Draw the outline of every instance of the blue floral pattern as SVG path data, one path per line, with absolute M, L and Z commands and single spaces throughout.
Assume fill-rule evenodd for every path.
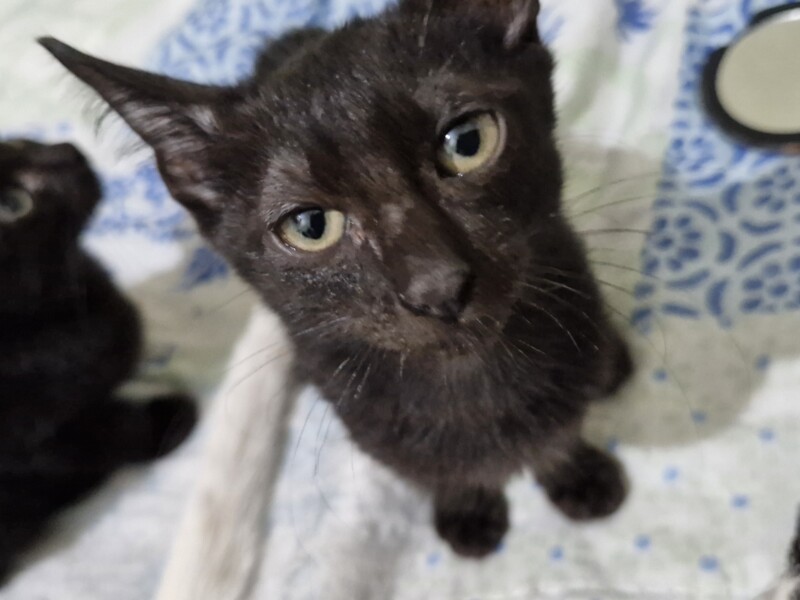
M 767 0 L 696 1 L 689 17 L 680 86 L 662 178 L 642 256 L 643 277 L 636 288 L 637 308 L 634 319 L 645 330 L 661 314 L 686 319 L 712 316 L 726 326 L 742 315 L 800 310 L 800 164 L 774 154 L 748 149 L 726 139 L 708 122 L 696 100 L 702 63 L 712 50 L 729 42 L 756 11 L 781 3 Z M 233 82 L 246 75 L 263 40 L 293 26 L 314 25 L 329 27 L 356 14 L 368 14 L 384 6 L 384 0 L 201 0 L 186 21 L 158 47 L 150 67 L 175 76 L 207 82 Z M 111 238 L 122 234 L 139 236 L 158 249 L 181 242 L 188 257 L 175 285 L 185 292 L 218 283 L 231 274 L 228 265 L 201 241 L 190 218 L 168 195 L 152 162 L 134 167 L 119 167 L 104 173 L 105 198 L 89 231 L 90 236 Z M 646 520 L 619 536 L 639 572 L 660 574 L 673 550 L 662 525 Z M 566 569 L 587 567 L 587 540 L 556 529 L 547 533 L 530 526 L 540 545 L 526 543 L 554 573 L 571 573 Z M 642 488 L 671 501 L 697 486 L 698 465 L 658 452 L 648 459 L 655 476 L 642 481 Z M 273 531 L 288 531 L 293 543 L 305 523 L 311 535 L 331 512 L 329 501 L 319 502 L 316 488 L 307 496 L 291 493 L 288 501 L 277 503 Z M 314 471 L 313 485 L 318 486 L 319 446 L 315 441 L 300 443 L 304 431 L 324 431 L 323 438 L 331 440 L 324 453 L 332 462 L 351 463 L 341 484 L 351 486 L 352 453 L 331 456 L 332 440 L 347 438 L 342 430 L 327 434 L 326 412 L 306 412 L 305 406 L 298 412 L 297 441 L 289 444 Z M 711 542 L 697 545 L 679 556 L 693 571 L 682 590 L 699 581 L 723 580 L 733 560 Z M 617 0 L 619 36 L 632 42 L 654 25 L 656 0 Z M 717 514 L 723 508 L 734 517 L 756 512 L 760 487 L 733 479 L 735 487 L 706 500 Z M 787 436 L 780 422 L 765 421 L 745 430 L 750 441 L 767 451 L 780 449 Z M 439 542 L 431 541 L 421 557 L 435 584 L 452 572 L 452 558 Z M 550 44 L 570 25 L 555 0 L 544 5 L 539 24 L 543 39 Z M 153 346 L 144 365 L 149 372 L 165 369 L 179 352 L 171 342 Z M 651 381 L 659 393 L 677 385 L 680 377 L 664 367 L 651 370 Z M 16 133 L 42 139 L 70 138 L 75 132 L 65 125 L 52 131 L 32 130 Z M 705 407 L 690 412 L 697 430 L 714 423 L 715 412 Z M 529 557 L 511 546 L 499 556 L 500 573 L 511 573 L 514 556 Z M 530 485 L 519 506 L 533 506 L 542 501 L 540 487 Z M 313 569 L 305 564 L 292 570 L 286 589 L 310 574 Z M 762 372 L 779 357 L 764 354 L 752 359 L 752 367 Z M 607 441 L 609 451 L 626 455 L 626 439 L 614 437 Z M 635 584 L 626 585 L 627 593 L 642 598 L 649 593 L 636 594 Z M 286 477 L 305 477 L 295 464 Z M 298 505 L 302 519 L 286 517 Z M 526 561 L 524 573 L 532 571 Z
M 345 2 L 333 2 L 327 0 L 202 0 L 190 14 L 184 24 L 165 39 L 156 53 L 155 68 L 171 76 L 207 83 L 228 84 L 239 81 L 248 75 L 259 51 L 267 41 L 291 29 L 306 27 L 331 28 L 354 17 L 374 14 L 389 4 L 392 0 L 349 0 Z
M 162 242 L 175 242 L 196 237 L 195 228 L 183 209 L 171 199 L 154 164 L 149 162 L 136 168 L 132 173 L 120 174 L 106 174 L 103 179 L 104 199 L 98 210 L 88 231 L 89 235 L 110 235 L 122 233 L 135 233 L 140 234 L 153 241 Z
M 635 33 L 647 32 L 653 28 L 653 24 L 657 14 L 655 10 L 648 7 L 645 0 L 615 0 L 618 12 L 617 31 L 620 38 L 627 40 Z
M 227 277 L 229 273 L 229 268 L 227 264 L 221 257 L 208 247 L 202 246 L 195 250 L 190 261 L 188 266 L 185 271 L 181 287 L 186 290 L 205 284 L 218 279 Z
M 550 4 L 541 8 L 538 20 L 539 34 L 541 39 L 545 44 L 549 45 L 553 43 L 559 35 L 564 27 L 566 22 L 564 16 L 556 11 Z
M 657 312 L 693 318 L 711 314 L 722 326 L 731 326 L 737 315 L 800 309 L 800 162 L 766 151 L 747 148 L 727 138 L 706 116 L 698 98 L 701 73 L 707 57 L 718 48 L 729 44 L 757 12 L 785 3 L 778 0 L 742 0 L 736 3 L 700 3 L 689 13 L 686 45 L 680 76 L 680 90 L 675 105 L 676 113 L 672 127 L 672 140 L 664 161 L 664 171 L 649 236 L 643 254 L 643 271 L 647 278 L 636 288 L 639 305 L 633 320 L 646 331 Z

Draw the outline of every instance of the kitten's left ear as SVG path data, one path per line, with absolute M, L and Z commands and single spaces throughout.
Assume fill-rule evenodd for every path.
M 85 54 L 53 38 L 40 38 L 39 43 L 70 71 L 97 92 L 155 152 L 162 175 L 172 195 L 191 210 L 201 223 L 214 216 L 216 206 L 222 199 L 214 187 L 218 180 L 210 163 L 208 151 L 218 135 L 218 117 L 224 106 L 227 110 L 241 99 L 235 89 L 194 84 L 114 64 Z
M 503 41 L 505 47 L 510 50 L 516 49 L 530 43 L 536 43 L 540 41 L 538 33 L 537 20 L 540 8 L 539 0 L 402 0 L 401 5 L 402 9 L 429 14 L 436 12 L 443 14 L 450 13 L 468 15 L 482 21 L 499 25 L 505 29 Z

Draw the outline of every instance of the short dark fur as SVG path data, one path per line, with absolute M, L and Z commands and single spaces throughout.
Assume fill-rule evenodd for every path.
M 531 467 L 551 500 L 567 515 L 579 520 L 612 514 L 626 495 L 623 472 L 612 458 L 582 442 L 579 429 L 588 403 L 615 391 L 632 369 L 626 346 L 608 322 L 584 249 L 561 212 L 562 165 L 555 145 L 551 55 L 538 41 L 535 24 L 538 5 L 534 0 L 406 0 L 375 18 L 355 21 L 330 34 L 314 30 L 291 34 L 274 44 L 260 60 L 255 78 L 236 87 L 216 88 L 183 83 L 106 63 L 50 39 L 41 41 L 68 69 L 97 90 L 155 150 L 161 172 L 175 198 L 191 210 L 205 235 L 283 319 L 297 348 L 298 372 L 324 391 L 361 449 L 435 495 L 435 524 L 440 534 L 462 555 L 482 556 L 495 549 L 509 525 L 503 487 L 512 473 Z M 435 159 L 447 125 L 475 111 L 490 111 L 505 122 L 506 140 L 502 153 L 492 164 L 461 177 L 448 176 Z M 340 210 L 349 218 L 347 234 L 337 246 L 313 255 L 283 245 L 275 231 L 286 214 L 309 207 Z
M 105 271 L 77 245 L 79 235 L 100 197 L 99 184 L 83 155 L 71 144 L 44 145 L 32 142 L 0 143 L 0 208 L 7 207 L 14 189 L 32 197 L 32 211 L 17 219 L 0 218 L 0 438 L 0 583 L 8 576 L 20 554 L 41 536 L 50 518 L 92 490 L 121 465 L 151 460 L 167 453 L 185 438 L 195 422 L 194 404 L 182 396 L 166 396 L 141 404 L 125 403 L 114 397 L 114 389 L 130 376 L 140 354 L 140 325 L 136 311 L 113 285 Z

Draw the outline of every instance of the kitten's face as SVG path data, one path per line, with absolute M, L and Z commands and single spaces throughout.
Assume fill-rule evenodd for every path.
M 46 241 L 62 240 L 67 242 L 75 240 L 100 197 L 100 188 L 96 178 L 83 155 L 71 144 L 47 145 L 25 140 L 0 142 L 0 251 L 13 252 L 23 246 L 42 244 Z
M 439 347 L 460 350 L 477 338 L 495 337 L 535 302 L 534 285 L 548 269 L 582 270 L 581 249 L 559 212 L 561 169 L 552 134 L 554 125 L 550 54 L 535 40 L 536 2 L 478 0 L 421 2 L 410 0 L 377 19 L 361 21 L 319 39 L 263 80 L 232 89 L 192 86 L 123 69 L 80 54 L 53 41 L 45 44 L 74 72 L 97 89 L 156 150 L 160 168 L 175 197 L 192 210 L 205 233 L 296 333 L 307 330 L 313 338 L 348 335 L 381 348 L 408 350 Z
M 239 269 L 300 329 L 314 325 L 307 309 L 313 306 L 320 321 L 347 316 L 342 326 L 381 347 L 401 348 L 458 341 L 459 329 L 490 331 L 505 323 L 537 260 L 548 261 L 549 238 L 564 227 L 557 212 L 562 173 L 552 138 L 550 58 L 541 48 L 520 55 L 497 57 L 483 48 L 480 38 L 465 46 L 460 36 L 449 34 L 446 22 L 429 23 L 426 43 L 435 48 L 463 47 L 458 53 L 420 50 L 417 36 L 402 34 L 408 24 L 399 19 L 385 25 L 361 24 L 330 36 L 285 70 L 250 93 L 238 113 L 225 116 L 220 126 L 229 133 L 218 154 L 236 161 L 236 168 L 217 167 L 249 210 L 234 217 L 228 226 L 235 231 L 245 230 L 249 253 L 238 258 Z M 240 147 L 252 149 L 250 156 L 235 158 Z M 297 298 L 308 298 L 308 306 L 298 306 Z M 302 81 L 315 81 L 312 91 Z M 365 57 L 362 48 L 375 49 Z

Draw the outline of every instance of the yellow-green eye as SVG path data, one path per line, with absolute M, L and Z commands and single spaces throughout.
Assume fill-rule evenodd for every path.
M 318 252 L 331 247 L 341 240 L 344 234 L 346 221 L 344 214 L 335 210 L 324 210 L 320 208 L 315 208 L 291 214 L 280 225 L 280 234 L 285 243 L 299 250 L 310 252 Z
M 34 209 L 34 202 L 32 196 L 26 191 L 20 188 L 8 188 L 6 189 L 0 189 L 0 222 L 9 223 L 19 220 L 29 214 Z
M 495 157 L 500 146 L 501 140 L 501 128 L 495 116 L 490 113 L 479 113 L 449 130 L 445 135 L 438 153 L 438 157 L 441 164 L 448 172 L 454 175 L 462 175 L 473 171 L 483 166 Z

